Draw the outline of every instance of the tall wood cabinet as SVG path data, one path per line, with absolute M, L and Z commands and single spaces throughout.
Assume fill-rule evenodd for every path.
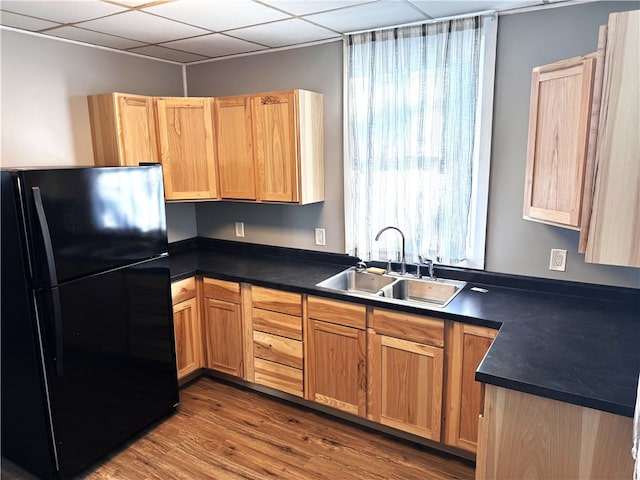
M 139 95 L 116 93 L 106 93 L 88 96 L 88 104 L 94 156 L 94 161 L 97 166 L 136 166 L 141 162 L 160 162 L 158 146 L 155 111 L 153 98 Z
M 444 443 L 472 452 L 476 452 L 478 432 L 478 419 L 481 409 L 483 394 L 481 382 L 475 381 L 475 372 L 484 357 L 497 333 L 494 329 L 455 322 L 447 322 L 447 333 L 448 337 L 447 354 L 448 371 L 447 375 L 446 428 L 444 438 Z
M 204 367 L 243 378 L 244 373 L 243 366 L 243 323 L 241 303 L 241 288 L 239 283 L 207 278 L 203 278 L 203 325 Z
M 221 98 L 216 98 L 216 125 L 218 158 L 222 198 L 254 200 L 268 202 L 307 204 L 324 200 L 323 121 L 323 96 L 318 93 L 302 90 L 291 90 Z
M 160 150 L 160 160 L 162 164 L 165 190 L 165 196 L 168 200 L 209 199 L 217 197 L 217 177 L 214 148 L 212 99 L 204 98 L 162 97 L 156 98 L 158 131 Z
M 308 296 L 305 350 L 306 398 L 364 418 L 366 411 L 366 308 L 360 305 L 318 297 Z
M 367 417 L 372 420 L 398 429 L 440 442 L 443 392 L 444 358 L 444 320 L 374 308 L 370 320 L 368 332 L 368 348 Z
M 604 69 L 596 158 L 596 171 L 595 186 L 585 261 L 592 263 L 640 267 L 640 136 L 638 132 L 640 124 L 640 97 L 638 81 L 640 77 L 640 57 L 637 52 L 640 41 L 640 9 L 630 12 L 614 13 L 609 16 L 607 42 Z
M 202 346 L 200 317 L 199 313 L 200 307 L 198 300 L 195 277 L 184 279 L 171 284 L 176 352 L 177 374 L 179 381 L 198 370 L 202 367 Z

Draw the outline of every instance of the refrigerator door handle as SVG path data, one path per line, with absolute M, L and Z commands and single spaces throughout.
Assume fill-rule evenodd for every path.
M 39 186 L 33 186 L 32 190 L 35 207 L 44 245 L 46 259 L 49 275 L 49 287 L 57 287 L 57 276 L 50 233 L 46 216 L 44 209 Z
M 56 373 L 58 377 L 63 377 L 63 343 L 62 320 L 60 300 L 56 270 L 50 233 L 39 187 L 33 186 L 32 191 L 36 212 L 44 245 L 46 259 L 49 275 L 49 285 L 51 293 L 53 306 L 53 318 L 55 350 L 55 356 L 54 360 L 56 367 Z

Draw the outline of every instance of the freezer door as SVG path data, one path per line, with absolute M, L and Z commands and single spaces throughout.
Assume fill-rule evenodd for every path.
M 45 363 L 51 399 L 53 428 L 61 473 L 64 478 L 74 475 L 130 437 L 173 410 L 178 401 L 178 395 L 168 262 L 168 258 L 161 258 L 58 286 L 60 322 L 52 318 L 52 293 L 44 290 L 40 307 L 44 328 Z
M 32 283 L 34 287 L 48 287 L 154 257 L 167 251 L 166 221 L 161 166 L 127 167 L 79 168 L 19 171 L 16 175 L 22 201 L 31 261 Z

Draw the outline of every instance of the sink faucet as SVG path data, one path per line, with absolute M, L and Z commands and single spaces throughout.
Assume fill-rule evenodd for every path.
M 416 275 L 418 278 L 422 278 L 421 269 L 421 265 L 426 264 L 428 271 L 429 278 L 432 280 L 437 280 L 434 273 L 434 269 L 433 260 L 429 259 L 430 258 L 425 258 L 419 255 L 419 262 L 417 266 Z
M 406 269 L 405 246 L 405 237 L 402 231 L 398 228 L 394 226 L 388 226 L 383 228 L 377 233 L 375 237 L 375 241 L 378 241 L 381 234 L 385 231 L 391 229 L 395 230 L 401 234 L 402 240 L 401 263 L 401 269 L 400 273 L 403 275 L 406 274 Z

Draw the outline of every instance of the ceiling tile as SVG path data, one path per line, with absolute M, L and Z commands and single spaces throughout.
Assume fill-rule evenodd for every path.
M 430 0 L 410 0 L 411 3 L 430 16 L 436 18 L 466 14 L 471 14 L 484 11 L 495 10 L 497 11 L 502 10 L 542 4 L 543 0 L 472 0 L 460 1 L 442 0 L 438 1 Z
M 182 0 L 152 6 L 144 9 L 144 11 L 174 19 L 214 31 L 221 31 L 288 18 L 288 15 L 250 0 Z
M 71 26 L 65 26 L 47 31 L 47 34 L 76 41 L 118 49 L 126 49 L 135 47 L 144 46 L 145 44 L 140 42 L 88 30 Z
M 298 19 L 290 19 L 251 27 L 230 31 L 229 34 L 235 37 L 273 47 L 279 47 L 310 42 L 332 38 L 340 37 L 341 35 L 326 29 Z
M 25 1 L 7 0 L 3 0 L 1 4 L 2 10 L 20 14 L 24 14 L 59 23 L 73 23 L 93 19 L 120 12 L 125 11 L 126 7 L 103 2 L 84 0 L 59 0 L 39 1 L 31 0 Z
M 129 11 L 127 12 L 96 20 L 81 23 L 77 26 L 101 32 L 119 36 L 148 43 L 160 43 L 209 33 L 208 31 L 138 11 Z
M 135 48 L 128 50 L 131 52 L 168 60 L 182 63 L 186 63 L 206 59 L 206 57 L 176 50 L 159 46 L 144 46 L 146 47 Z
M 60 24 L 27 16 L 5 12 L 0 12 L 0 24 L 10 27 L 31 31 L 36 31 L 59 26 Z
M 376 0 L 266 0 L 262 2 L 287 12 L 293 15 L 303 15 L 322 12 L 374 1 Z
M 251 52 L 261 50 L 267 48 L 259 45 L 234 38 L 221 34 L 213 34 L 204 36 L 181 40 L 166 43 L 165 46 L 196 54 L 203 55 L 209 57 L 223 56 Z
M 377 2 L 363 4 L 335 11 L 306 16 L 305 18 L 318 24 L 343 33 L 379 28 L 424 20 L 427 18 L 406 3 L 393 0 L 381 0 Z

